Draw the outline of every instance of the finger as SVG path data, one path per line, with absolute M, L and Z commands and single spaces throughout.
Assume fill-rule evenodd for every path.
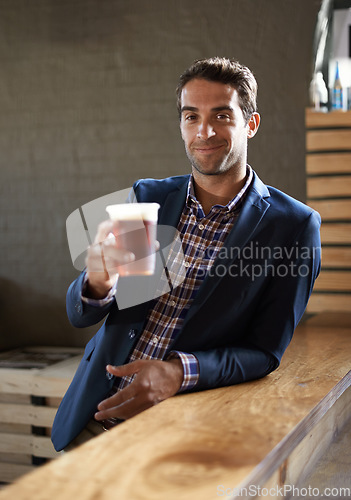
M 138 414 L 154 405 L 154 403 L 149 401 L 142 401 L 136 398 L 127 401 L 127 402 L 121 405 L 104 410 L 99 411 L 95 413 L 94 418 L 99 421 L 104 420 L 110 418 L 117 418 L 122 420 L 126 420 Z
M 104 220 L 106 221 L 101 222 L 98 226 L 97 232 L 94 240 L 94 244 L 99 243 L 105 241 L 108 237 L 110 233 L 113 233 L 114 224 L 113 221 L 109 220 Z
M 106 365 L 106 370 L 110 373 L 116 376 L 120 377 L 133 375 L 139 372 L 145 365 L 149 361 L 145 360 L 137 360 L 130 363 L 123 365 L 116 366 L 110 365 Z
M 115 242 L 110 239 L 100 244 L 100 250 L 103 254 L 104 259 L 107 267 L 111 266 L 111 267 L 115 266 L 122 265 L 129 263 L 135 260 L 135 255 L 134 253 L 124 249 L 116 246 Z
M 140 384 L 134 379 L 128 386 L 109 397 L 99 403 L 98 408 L 99 410 L 103 410 L 119 406 L 123 404 L 127 401 L 131 399 L 139 396 L 140 392 Z M 110 373 L 116 376 L 120 377 L 127 376 L 131 376 L 137 374 L 143 367 L 147 361 L 143 360 L 137 360 L 126 365 L 117 366 L 109 365 L 106 366 L 106 370 Z
M 111 373 L 118 375 L 118 377 L 122 376 L 123 377 L 126 375 L 134 375 L 135 373 L 139 373 L 142 369 L 150 365 L 150 360 L 144 359 L 138 359 L 136 360 L 131 362 L 124 365 L 120 365 L 116 366 L 112 365 L 107 365 L 106 368 Z
M 105 414 L 105 412 L 111 409 L 116 408 L 120 408 L 129 401 L 136 397 L 135 389 L 133 383 L 131 383 L 125 388 L 113 395 L 102 401 L 98 404 L 97 408 L 101 413 Z M 105 417 L 99 417 L 102 418 L 107 418 Z
M 120 407 L 135 396 L 129 392 L 126 394 L 121 395 L 123 391 L 120 391 L 119 393 L 108 398 L 104 400 L 98 404 L 97 409 L 100 411 L 108 410 L 112 408 Z
M 135 256 L 132 252 L 119 248 L 117 248 L 114 236 L 109 232 L 109 236 L 102 242 L 91 245 L 88 250 L 87 262 L 87 266 L 91 272 L 105 272 L 111 275 L 117 274 L 119 266 L 129 263 L 135 260 Z
M 98 411 L 95 415 L 96 420 L 101 420 L 112 417 L 126 419 L 139 413 L 145 409 L 150 407 L 159 402 L 154 400 L 146 390 L 145 392 L 143 385 L 140 385 L 136 379 L 132 383 L 122 390 L 103 401 L 97 406 Z

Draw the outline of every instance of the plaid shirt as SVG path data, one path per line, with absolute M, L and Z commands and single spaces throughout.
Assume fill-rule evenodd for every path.
M 204 278 L 214 262 L 227 236 L 230 232 L 238 216 L 253 177 L 251 167 L 248 165 L 246 183 L 242 189 L 226 206 L 214 205 L 206 216 L 201 205 L 195 197 L 193 178 L 189 181 L 186 201 L 177 227 L 182 244 L 183 255 L 175 254 L 171 252 L 167 262 L 171 263 L 167 270 L 172 278 L 172 265 L 179 266 L 179 259 L 185 259 L 186 276 L 183 282 L 178 286 L 154 300 L 148 314 L 144 330 L 129 358 L 126 363 L 139 359 L 169 359 L 176 356 L 182 361 L 184 372 L 184 378 L 180 391 L 188 390 L 195 386 L 199 377 L 198 361 L 194 355 L 177 351 L 168 352 L 169 347 L 182 327 L 183 322 Z M 116 380 L 115 391 L 119 391 L 132 382 L 134 376 L 127 376 Z M 103 303 L 110 298 L 99 301 L 83 298 L 91 303 Z

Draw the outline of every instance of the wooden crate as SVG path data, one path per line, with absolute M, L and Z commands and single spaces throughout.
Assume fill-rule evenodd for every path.
M 321 234 L 322 248 L 322 270 L 308 305 L 308 311 L 312 313 L 328 311 L 347 312 L 351 311 L 351 287 L 350 283 L 351 275 L 351 112 L 317 113 L 307 109 L 306 114 L 306 147 L 307 203 L 321 214 L 322 220 Z
M 57 456 L 50 439 L 52 423 L 61 400 L 76 370 L 83 351 L 79 348 L 49 347 L 28 347 L 0 353 L 0 482 L 10 482 L 39 465 Z

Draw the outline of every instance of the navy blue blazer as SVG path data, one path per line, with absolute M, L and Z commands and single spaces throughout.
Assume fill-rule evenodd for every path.
M 256 174 L 237 220 L 209 274 L 205 278 L 177 336 L 169 350 L 177 350 L 194 354 L 199 362 L 200 377 L 194 391 L 230 385 L 262 377 L 278 367 L 282 356 L 305 309 L 316 278 L 320 270 L 320 215 L 309 207 L 274 188 L 265 186 Z M 83 273 L 70 287 L 67 294 L 67 310 L 70 321 L 75 327 L 86 327 L 97 323 L 106 317 L 104 324 L 86 346 L 83 358 L 56 415 L 52 431 L 52 441 L 57 451 L 63 449 L 79 434 L 93 416 L 99 402 L 107 396 L 114 382 L 106 374 L 106 364 L 120 365 L 125 363 L 142 332 L 150 302 L 122 309 L 118 308 L 115 300 L 109 305 L 98 307 L 86 304 L 81 298 Z M 141 202 L 156 202 L 160 203 L 159 224 L 177 227 L 185 201 L 189 175 L 158 180 L 147 179 L 136 182 L 134 188 L 136 199 Z

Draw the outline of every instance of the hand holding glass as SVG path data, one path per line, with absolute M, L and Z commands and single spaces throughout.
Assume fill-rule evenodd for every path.
M 110 205 L 105 208 L 114 224 L 113 234 L 116 237 L 117 247 L 132 252 L 135 256 L 135 261 L 118 267 L 118 273 L 120 276 L 143 275 L 152 275 L 155 269 L 156 255 L 156 238 L 158 211 L 160 207 L 158 203 L 131 203 L 127 204 L 122 204 Z

